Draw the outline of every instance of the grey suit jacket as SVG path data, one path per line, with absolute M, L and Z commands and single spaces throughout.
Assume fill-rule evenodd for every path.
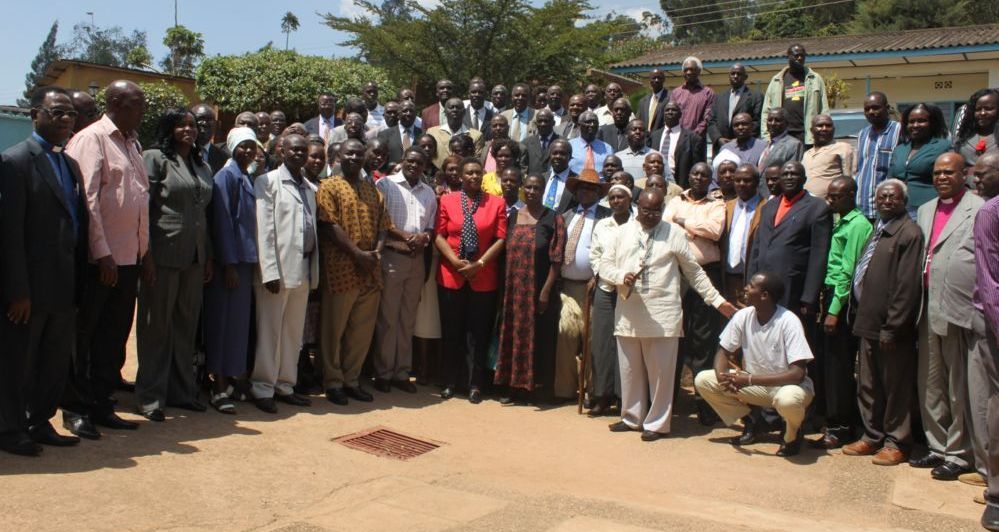
M 536 111 L 534 108 L 529 106 L 525 110 L 528 116 L 527 135 L 532 135 L 537 133 L 535 121 Z M 513 138 L 514 126 L 514 116 L 515 110 L 512 108 L 501 113 L 501 116 L 505 117 L 510 125 L 509 134 L 510 138 Z
M 194 165 L 194 174 L 189 171 L 186 163 L 178 157 L 170 159 L 157 148 L 143 152 L 143 158 L 149 181 L 149 242 L 153 260 L 158 267 L 187 268 L 194 262 L 204 264 L 211 255 L 211 243 L 208 232 L 207 209 L 211 199 L 213 186 L 213 176 L 208 164 Z
M 928 293 L 926 299 L 923 319 L 928 319 L 930 328 L 937 335 L 947 335 L 948 323 L 970 330 L 973 319 L 972 300 L 976 276 L 973 231 L 974 218 L 985 200 L 966 190 L 950 218 L 938 236 L 931 249 L 927 248 L 939 199 L 934 199 L 920 207 L 917 214 L 917 223 L 923 234 L 924 253 L 921 262 L 925 270 L 927 255 L 930 259 Z
M 579 136 L 579 129 L 577 124 L 575 124 L 567 115 L 560 124 L 555 126 L 554 132 L 561 137 L 570 140 Z
M 782 165 L 790 161 L 801 161 L 804 151 L 802 142 L 796 138 L 784 133 L 766 153 L 766 157 L 761 159 L 760 166 L 761 172 L 771 165 Z M 769 197 L 769 190 L 766 186 L 765 179 L 761 178 L 758 188 L 758 193 L 763 197 Z
M 553 132 L 549 142 L 548 149 L 542 150 L 540 137 L 536 134 L 528 136 L 525 142 L 521 143 L 521 155 L 519 163 L 524 176 L 535 174 L 547 175 L 550 171 L 550 167 L 549 153 L 551 142 L 560 137 Z
M 382 142 L 386 144 L 389 156 L 388 161 L 390 165 L 394 164 L 402 160 L 404 151 L 403 149 L 401 132 L 398 126 L 381 130 L 377 135 L 378 139 Z M 422 129 L 415 126 L 413 124 L 413 145 L 415 145 L 415 140 L 419 138 L 423 133 Z

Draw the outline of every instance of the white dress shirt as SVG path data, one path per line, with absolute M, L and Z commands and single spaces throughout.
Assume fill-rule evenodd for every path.
M 726 272 L 735 274 L 743 273 L 746 261 L 746 249 L 751 221 L 760 202 L 760 198 L 758 194 L 748 201 L 737 199 L 733 214 L 726 260 Z
M 485 123 L 486 108 L 485 105 L 477 110 L 473 109 L 470 105 L 466 105 L 466 109 L 475 115 L 475 120 L 477 120 L 477 129 L 482 131 L 489 125 Z
M 571 262 L 564 262 L 562 269 L 562 277 L 573 281 L 587 281 L 594 276 L 590 262 L 590 250 L 592 235 L 596 221 L 595 217 L 598 204 L 594 204 L 585 210 L 581 205 L 577 207 L 566 232 L 567 238 L 572 234 L 575 227 L 580 223 L 584 223 L 575 252 L 575 256 Z
M 566 182 L 569 174 L 569 170 L 567 167 L 563 172 L 556 174 L 554 170 L 551 170 L 542 198 L 543 203 L 549 194 L 551 187 L 555 187 L 555 199 L 553 205 L 549 208 L 557 209 L 560 204 L 562 196 L 565 191 Z
M 324 139 L 328 139 L 332 132 L 336 127 L 334 122 L 335 118 L 335 115 L 331 115 L 329 118 L 319 115 L 319 136 Z
M 369 108 L 366 124 L 370 130 L 372 128 L 376 131 L 380 131 L 386 129 L 387 127 L 384 116 L 384 106 L 378 104 L 375 109 L 371 110 Z
M 664 140 L 667 134 L 669 135 L 669 152 L 664 154 L 667 158 L 667 167 L 669 170 L 671 175 L 675 173 L 676 163 L 675 158 L 675 154 L 681 130 L 681 126 L 678 124 L 668 130 L 663 132 L 663 138 Z M 662 140 L 658 150 L 662 153 Z

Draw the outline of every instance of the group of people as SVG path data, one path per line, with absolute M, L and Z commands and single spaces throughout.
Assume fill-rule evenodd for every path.
M 473 404 L 492 393 L 502 404 L 585 399 L 591 416 L 619 416 L 609 429 L 654 441 L 668 436 L 683 364 L 693 372 L 699 422 L 743 425 L 734 445 L 751 445 L 765 432 L 781 430 L 780 457 L 799 454 L 807 430 L 824 429 L 809 446 L 872 457 L 875 464 L 932 468 L 932 478 L 988 485 L 985 525 L 999 528 L 999 408 L 999 207 L 998 90 L 986 89 L 973 94 L 949 133 L 940 108 L 925 102 L 908 107 L 893 121 L 887 96 L 875 91 L 864 100 L 868 125 L 854 146 L 836 139 L 821 76 L 806 65 L 805 49 L 795 44 L 762 95 L 749 88 L 743 65 L 730 67 L 730 89 L 718 94 L 700 82 L 701 62 L 692 56 L 683 62 L 684 84 L 669 90 L 659 69 L 649 73 L 650 92 L 634 109 L 617 84 L 587 86 L 564 102 L 562 87 L 494 86 L 474 77 L 463 100 L 449 79 L 436 83 L 436 100 L 418 115 L 412 90 L 381 104 L 376 83 L 368 83 L 338 111 L 335 94 L 320 94 L 316 118 L 291 125 L 282 111 L 240 113 L 222 143 L 215 144 L 216 114 L 208 104 L 168 110 L 160 117 L 155 147 L 143 151 L 135 136 L 145 108 L 142 89 L 127 80 L 108 85 L 106 112 L 100 118 L 85 94 L 40 86 L 31 99 L 34 133 L 2 155 L 0 174 L 0 299 L 5 307 L 1 344 L 0 449 L 25 455 L 102 437 L 98 428 L 137 429 L 114 412 L 128 338 L 137 315 L 136 410 L 149 421 L 165 421 L 167 407 L 234 414 L 241 399 L 273 414 L 281 403 L 305 407 L 319 392 L 336 405 L 375 399 L 363 383 L 384 394 L 436 383 L 444 400 L 462 393 Z M 49 421 L 60 407 L 70 436 L 60 435 Z M 925 440 L 928 453 L 913 453 L 914 440 Z

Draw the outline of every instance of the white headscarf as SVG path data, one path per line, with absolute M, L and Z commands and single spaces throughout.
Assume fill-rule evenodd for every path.
M 237 127 L 230 130 L 227 136 L 227 147 L 230 153 L 234 152 L 235 148 L 242 143 L 248 140 L 253 140 L 261 149 L 263 146 L 257 139 L 256 134 L 250 127 Z
M 733 152 L 729 150 L 722 150 L 718 155 L 713 158 L 712 165 L 713 172 L 712 177 L 712 182 L 710 188 L 712 190 L 718 188 L 718 176 L 719 166 L 724 162 L 729 161 L 734 162 L 738 167 L 742 162 L 741 158 Z

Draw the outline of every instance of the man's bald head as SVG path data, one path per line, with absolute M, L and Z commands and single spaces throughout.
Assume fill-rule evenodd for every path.
M 126 80 L 120 80 L 111 82 L 105 90 L 105 97 L 107 105 L 107 114 L 119 129 L 127 133 L 136 130 L 141 123 L 145 110 L 145 99 L 143 91 L 136 83 Z
M 949 152 L 941 155 L 936 159 L 933 169 L 933 184 L 940 199 L 951 199 L 961 194 L 965 189 L 965 180 L 964 170 L 966 165 L 965 159 L 961 154 L 953 152 Z

